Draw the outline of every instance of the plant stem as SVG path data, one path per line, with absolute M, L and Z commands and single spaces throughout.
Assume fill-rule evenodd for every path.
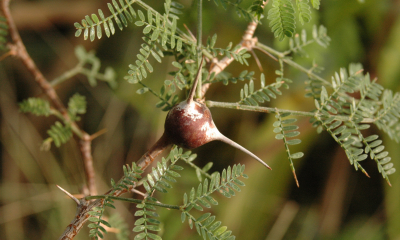
M 202 0 L 197 0 L 197 15 L 198 13 L 197 20 L 197 62 L 198 68 L 202 67 L 201 66 L 202 50 Z M 200 71 L 197 88 L 196 95 L 196 97 L 201 99 L 202 97 L 202 78 L 201 69 L 198 70 Z
M 138 204 L 143 204 L 144 200 L 142 199 L 127 198 L 111 196 L 107 195 L 98 195 L 94 196 L 89 196 L 85 198 L 86 200 L 99 199 L 103 199 L 108 198 L 110 199 L 123 201 Z M 160 207 L 179 210 L 182 208 L 180 206 L 176 205 L 172 205 L 154 202 L 146 202 L 146 204 L 155 206 Z
M 322 118 L 323 117 L 321 114 L 310 112 L 281 109 L 280 109 L 268 107 L 254 106 L 246 105 L 242 105 L 238 103 L 217 102 L 215 101 L 206 101 L 206 104 L 209 108 L 214 107 L 226 108 L 240 110 L 253 111 L 257 112 L 274 113 L 278 112 L 283 113 L 289 113 L 294 116 L 313 117 L 318 116 Z M 345 121 L 351 121 L 351 117 L 338 115 L 332 115 L 330 116 L 334 116 L 336 120 Z M 369 118 L 365 118 L 360 122 L 363 123 L 373 123 L 374 119 Z
M 83 133 L 83 135 L 79 142 L 80 148 L 82 155 L 83 161 L 86 180 L 90 195 L 97 195 L 97 191 L 95 173 L 93 161 L 93 157 L 91 152 L 92 150 L 92 145 L 91 147 L 92 140 L 89 134 L 85 133 Z
M 85 173 L 91 173 L 86 177 L 89 190 L 91 195 L 97 194 L 95 183 L 94 171 L 90 145 L 91 141 L 89 135 L 85 131 L 81 130 L 75 122 L 70 117 L 67 109 L 61 100 L 53 87 L 44 76 L 27 51 L 12 17 L 9 7 L 9 0 L 3 0 L 1 2 L 4 15 L 7 20 L 7 24 L 9 27 L 9 31 L 12 42 L 13 51 L 15 51 L 15 57 L 19 58 L 27 69 L 33 76 L 35 81 L 50 100 L 59 114 L 65 122 L 69 124 L 76 135 L 81 138 L 80 145 L 81 153 L 84 161 Z
M 263 44 L 259 42 L 257 42 L 256 45 L 256 47 L 261 49 L 276 56 L 281 59 L 282 59 L 282 61 L 291 66 L 305 73 L 309 76 L 317 80 L 318 80 L 327 85 L 332 86 L 332 84 L 323 78 L 315 74 L 308 69 L 307 69 L 288 58 L 284 57 L 287 56 L 283 53 L 275 50 L 266 45 Z
M 145 84 L 141 81 L 137 82 L 143 86 L 143 87 L 147 88 L 149 92 L 153 94 L 153 95 L 157 97 L 161 100 L 165 102 L 169 107 L 173 107 L 168 101 L 157 93 L 151 88 L 150 88 Z
M 188 161 L 184 159 L 181 159 L 184 161 L 190 166 L 196 170 L 196 171 L 200 171 L 200 173 L 201 173 L 208 178 L 211 179 L 212 176 L 208 173 L 203 170 L 199 167 L 191 162 Z
M 76 75 L 80 73 L 82 69 L 82 64 L 79 63 L 78 65 L 71 69 L 63 73 L 63 74 L 56 78 L 50 83 L 53 87 Z

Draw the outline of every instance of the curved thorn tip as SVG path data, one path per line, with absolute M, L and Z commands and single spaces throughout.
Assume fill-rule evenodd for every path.
M 244 152 L 255 159 L 256 160 L 262 164 L 269 169 L 272 170 L 271 167 L 254 154 L 248 150 L 237 143 L 228 138 L 221 134 L 220 133 L 220 137 L 219 135 L 216 140 L 219 140 L 223 142 Z

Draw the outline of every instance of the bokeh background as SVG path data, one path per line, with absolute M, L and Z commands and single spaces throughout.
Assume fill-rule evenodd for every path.
M 400 179 L 398 171 L 390 177 L 392 187 L 388 186 L 378 172 L 374 161 L 366 160 L 362 164 L 372 178 L 367 178 L 350 165 L 342 149 L 325 133 L 317 134 L 305 118 L 298 118 L 302 143 L 292 150 L 302 150 L 306 155 L 295 162 L 300 188 L 296 187 L 282 142 L 275 140 L 272 126 L 274 115 L 221 109 L 211 109 L 216 124 L 220 131 L 264 159 L 274 170 L 269 171 L 243 154 L 222 143 L 213 142 L 194 150 L 198 155 L 196 163 L 202 166 L 211 161 L 215 163 L 211 172 L 220 170 L 236 163 L 245 163 L 248 178 L 242 191 L 229 200 L 217 194 L 219 204 L 210 211 L 229 228 L 238 239 L 266 240 L 289 239 L 400 239 Z M 107 132 L 92 142 L 98 192 L 109 190 L 110 178 L 118 179 L 122 174 L 122 165 L 136 160 L 161 136 L 166 113 L 154 107 L 158 100 L 151 94 L 139 95 L 135 93 L 139 86 L 129 84 L 123 80 L 129 64 L 134 62 L 141 43 L 142 30 L 133 24 L 111 37 L 91 42 L 75 37 L 73 23 L 101 9 L 109 14 L 105 0 L 14 0 L 11 4 L 12 14 L 28 51 L 48 80 L 52 80 L 77 64 L 73 49 L 80 44 L 88 50 L 95 50 L 102 63 L 102 69 L 111 65 L 118 74 L 118 87 L 114 90 L 101 81 L 94 89 L 83 76 L 77 76 L 59 85 L 56 90 L 65 103 L 76 92 L 87 97 L 88 110 L 79 123 L 85 131 L 91 134 L 105 128 Z M 81 193 L 85 180 L 80 153 L 74 138 L 59 148 L 52 147 L 50 151 L 40 151 L 41 142 L 47 137 L 46 131 L 56 119 L 23 114 L 18 111 L 18 103 L 29 97 L 44 96 L 30 74 L 18 60 L 10 57 L 0 63 L 0 239 L 8 240 L 29 239 L 57 239 L 75 215 L 75 204 L 56 188 L 56 184 L 75 194 Z M 320 75 L 327 79 L 336 71 L 352 62 L 361 62 L 366 70 L 385 87 L 399 92 L 400 68 L 400 0 L 367 0 L 362 3 L 356 0 L 323 0 L 319 12 L 313 12 L 312 22 L 303 26 L 310 32 L 313 24 L 326 26 L 332 41 L 327 49 L 314 45 L 306 48 L 309 58 L 294 56 L 294 60 L 307 67 L 315 60 L 318 65 L 325 68 Z M 209 1 L 204 1 L 203 42 L 216 32 L 218 36 L 217 47 L 225 47 L 230 42 L 239 43 L 248 23 L 230 8 L 226 11 Z M 306 75 L 286 66 L 286 75 L 295 82 L 282 95 L 266 106 L 306 111 L 313 109 L 313 101 L 303 97 Z M 163 223 L 163 239 L 200 239 L 195 230 L 190 230 L 187 223 L 180 224 L 180 212 L 161 209 L 159 218 Z M 181 204 L 183 194 L 199 183 L 192 168 L 185 166 L 181 179 L 167 195 L 158 195 L 163 203 Z M 211 100 L 235 102 L 239 100 L 239 94 L 244 82 L 233 85 L 213 84 L 205 97 Z M 169 57 L 160 64 L 154 62 L 155 71 L 144 81 L 157 90 L 173 69 Z M 255 34 L 260 42 L 284 51 L 288 45 L 287 41 L 279 42 L 273 39 L 267 20 L 263 19 Z M 181 16 L 180 27 L 184 23 L 195 34 L 196 18 L 194 1 L 181 0 L 185 13 Z M 261 52 L 256 53 L 262 64 L 267 82 L 274 82 L 279 64 Z M 135 206 L 117 203 L 119 216 L 126 221 L 132 240 Z M 381 135 L 397 169 L 400 165 L 400 145 L 392 141 L 385 135 Z M 252 58 L 248 67 L 235 63 L 226 69 L 236 75 L 245 69 L 255 71 L 257 78 L 261 73 Z M 159 0 L 145 1 L 162 13 L 163 7 Z M 88 239 L 88 227 L 84 228 L 75 239 Z M 111 232 L 105 239 L 116 239 Z M 372 127 L 370 133 L 379 132 Z M 110 210 L 109 215 L 117 213 Z

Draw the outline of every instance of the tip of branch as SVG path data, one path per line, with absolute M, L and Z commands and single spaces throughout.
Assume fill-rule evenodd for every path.
M 390 187 L 392 187 L 392 186 L 389 180 L 387 178 L 387 182 Z
M 56 185 L 57 187 L 69 197 L 77 203 L 77 205 L 80 205 L 80 201 L 70 193 L 58 185 Z
M 102 129 L 95 133 L 90 136 L 90 139 L 91 141 L 100 136 L 103 134 L 105 134 L 107 131 L 107 129 L 103 128 L 105 129 Z
M 363 169 L 362 168 L 362 172 L 369 178 L 370 178 L 369 174 Z
M 294 170 L 292 171 L 293 173 L 293 175 L 296 182 L 297 187 L 299 188 L 299 183 L 297 177 L 297 176 Z
M 363 72 L 364 70 L 365 69 L 361 69 L 354 74 L 355 75 L 357 75 Z

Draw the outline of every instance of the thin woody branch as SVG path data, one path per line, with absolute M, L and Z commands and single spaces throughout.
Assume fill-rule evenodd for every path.
M 59 98 L 55 91 L 48 82 L 36 65 L 28 53 L 23 43 L 15 24 L 13 19 L 9 10 L 9 0 L 3 0 L 2 3 L 2 9 L 5 17 L 7 21 L 9 27 L 9 31 L 12 41 L 12 45 L 14 50 L 12 53 L 15 57 L 19 58 L 28 70 L 34 77 L 35 80 L 53 104 L 64 117 L 64 118 L 69 119 L 69 117 L 66 109 Z
M 9 54 L 20 59 L 29 72 L 33 75 L 34 79 L 49 99 L 55 108 L 62 116 L 65 122 L 71 125 L 71 127 L 78 137 L 82 138 L 79 144 L 83 158 L 88 187 L 91 195 L 95 195 L 97 192 L 95 184 L 95 174 L 93 168 L 93 162 L 91 152 L 91 139 L 89 135 L 78 127 L 76 123 L 70 119 L 67 109 L 62 102 L 53 87 L 38 68 L 33 60 L 30 56 L 25 47 L 20 36 L 10 12 L 9 5 L 10 0 L 3 0 L 1 3 L 2 10 L 5 18 L 6 18 L 9 29 L 9 33 L 12 41 L 9 45 L 10 50 Z
M 89 212 L 95 207 L 99 207 L 103 205 L 105 199 L 100 199 L 89 201 L 84 198 L 79 200 L 80 203 L 77 208 L 76 214 L 74 218 L 64 231 L 59 240 L 69 240 L 74 238 L 79 232 L 86 222 L 90 216 Z M 158 141 L 137 161 L 137 165 L 141 170 L 145 170 L 154 160 L 161 152 L 171 145 L 171 144 L 167 142 L 165 138 L 161 137 L 159 141 Z M 103 195 L 110 195 L 114 197 L 118 197 L 125 193 L 130 192 L 136 192 L 134 189 L 137 187 L 135 185 L 131 185 L 128 189 L 123 188 L 123 189 L 112 191 L 111 189 Z M 123 179 L 121 177 L 120 181 Z
M 95 179 L 95 172 L 93 162 L 93 158 L 91 152 L 91 147 L 92 139 L 90 135 L 86 133 L 85 132 L 82 138 L 79 143 L 81 152 L 83 158 L 85 175 L 90 195 L 97 195 L 97 191 Z
M 242 38 L 241 44 L 240 42 L 241 47 L 236 50 L 235 53 L 237 53 L 244 49 L 246 49 L 249 51 L 253 49 L 255 45 L 258 41 L 257 38 L 253 38 L 254 32 L 257 26 L 257 22 L 252 21 L 254 22 L 249 23 L 249 24 Z M 210 61 L 212 61 L 211 68 L 209 71 L 210 74 L 215 73 L 215 75 L 217 75 L 221 72 L 234 61 L 234 57 L 224 57 L 219 61 L 215 58 Z M 206 83 L 202 85 L 201 95 L 203 98 L 205 94 L 209 88 L 211 84 L 212 83 Z
M 93 200 L 87 200 L 83 198 L 79 200 L 80 204 L 78 204 L 75 217 L 71 222 L 66 228 L 61 236 L 60 236 L 59 240 L 70 240 L 74 238 L 79 232 L 82 228 L 90 216 L 89 212 L 95 207 L 101 207 L 104 203 L 104 198 Z M 110 190 L 103 195 L 108 195 L 113 197 L 117 197 L 127 192 L 133 192 L 133 189 L 136 188 L 136 185 L 132 185 L 127 189 L 123 188 L 119 190 L 114 191 Z M 143 161 L 145 162 L 150 161 L 152 159 L 147 153 L 141 159 L 147 159 Z
M 252 51 L 255 47 L 258 40 L 256 37 L 253 37 L 256 29 L 258 25 L 258 21 L 253 21 L 249 23 L 240 43 L 241 47 L 237 49 L 235 53 L 239 52 L 243 49 L 247 49 L 248 51 Z M 233 62 L 234 58 L 232 57 L 224 57 L 219 61 L 215 58 L 211 60 L 212 62 L 211 69 L 209 70 L 209 74 L 215 73 L 215 75 L 217 75 Z M 212 83 L 207 83 L 202 85 L 201 94 L 203 98 L 205 94 L 209 88 L 211 84 Z M 268 2 L 268 0 L 266 0 L 263 4 L 263 8 Z

